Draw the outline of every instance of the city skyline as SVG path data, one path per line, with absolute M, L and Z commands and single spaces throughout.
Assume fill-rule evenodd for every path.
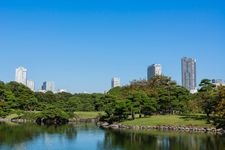
M 192 93 L 195 93 L 197 90 L 196 73 L 197 72 L 196 67 L 196 59 L 193 58 L 183 57 L 181 59 L 181 85 L 187 89 Z M 36 91 L 35 88 L 35 81 L 27 79 L 27 75 L 28 69 L 22 66 L 16 68 L 15 81 L 23 84 L 30 88 L 33 91 L 45 92 L 50 91 L 55 92 L 59 92 L 68 91 L 64 89 L 60 89 L 56 90 L 55 87 L 55 83 L 52 81 L 44 81 L 40 88 L 39 87 Z M 146 80 L 150 80 L 153 76 L 162 75 L 163 75 L 162 71 L 162 67 L 161 64 L 153 64 L 148 66 L 147 71 L 147 76 Z M 121 87 L 121 82 L 119 77 L 113 77 L 111 80 L 111 88 L 117 87 Z M 224 79 L 210 79 L 212 83 L 218 86 L 219 85 L 224 85 L 225 81 Z M 126 83 L 127 86 L 130 83 Z M 79 93 L 85 93 L 83 92 L 85 91 L 81 92 Z M 25 83 L 22 82 L 25 81 Z M 135 80 L 137 79 L 132 79 Z M 177 81 L 176 82 L 179 84 Z
M 0 67 L 0 80 L 8 82 L 14 79 L 14 69 L 20 65 L 29 69 L 29 78 L 34 79 L 37 87 L 41 87 L 42 82 L 46 80 L 51 80 L 57 83 L 57 87 L 73 92 L 80 92 L 87 91 L 88 93 L 99 92 L 103 92 L 111 88 L 109 82 L 113 76 L 117 76 L 121 78 L 121 84 L 125 85 L 134 79 L 141 79 L 146 78 L 146 69 L 149 65 L 157 62 L 163 66 L 163 73 L 175 80 L 181 85 L 181 78 L 180 59 L 185 56 L 198 60 L 197 81 L 197 86 L 202 78 L 212 79 L 216 78 L 225 79 L 225 46 L 224 42 L 225 36 L 225 1 L 196 1 L 192 0 L 188 1 L 180 1 L 176 0 L 168 1 L 164 0 L 139 2 L 141 1 L 93 1 L 88 3 L 85 1 L 56 1 L 53 3 L 47 0 L 32 1 L 24 0 L 13 2 L 2 0 L 0 3 L 0 16 L 1 20 L 0 29 L 0 48 L 1 52 Z
M 28 69 L 22 66 L 18 66 L 20 67 L 16 68 L 15 73 L 15 80 L 11 80 L 11 81 L 15 81 L 19 83 L 21 83 L 29 88 L 33 91 L 47 92 L 48 91 L 54 92 L 67 91 L 64 89 L 60 89 L 56 90 L 55 87 L 55 83 L 52 81 L 44 81 L 41 87 L 40 87 L 36 89 L 35 85 L 35 81 L 33 80 L 28 79 L 27 75 L 28 71 Z

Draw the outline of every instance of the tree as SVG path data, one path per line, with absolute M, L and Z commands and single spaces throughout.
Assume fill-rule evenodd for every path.
M 181 86 L 177 85 L 179 86 L 177 86 L 173 89 L 174 101 L 172 101 L 173 112 L 174 111 L 175 111 L 179 113 L 182 113 L 190 111 L 190 108 L 188 111 L 189 103 L 190 105 L 190 101 L 192 97 L 192 96 L 189 91 L 185 88 Z
M 8 89 L 4 83 L 5 82 L 1 82 L 0 80 L 0 116 L 3 117 L 4 117 L 10 113 L 11 109 L 15 107 L 16 106 L 15 101 L 15 97 L 13 93 Z
M 140 114 L 139 115 L 140 118 L 142 114 L 148 115 L 155 111 L 156 109 L 156 100 L 155 98 L 151 98 L 143 91 L 134 91 L 136 92 L 132 93 L 129 99 L 131 101 L 128 106 L 130 105 L 131 111 L 133 113 L 132 116 L 134 116 L 135 112 L 136 113 Z M 134 119 L 133 117 L 132 118 Z
M 217 125 L 220 127 L 221 127 L 225 128 L 225 88 L 224 86 L 220 86 L 219 88 L 218 86 L 218 94 L 216 98 L 216 104 L 215 111 L 216 119 L 217 117 L 219 118 L 217 119 L 216 120 Z
M 66 106 L 65 110 L 71 112 L 73 112 L 81 110 L 80 105 L 81 105 L 81 101 L 80 101 L 79 97 L 72 96 L 74 97 L 70 97 L 67 102 L 66 105 Z
M 23 101 L 23 105 L 22 103 L 23 106 L 23 110 L 28 111 L 34 111 L 38 109 L 39 104 L 37 98 L 33 98 Z
M 55 96 L 57 100 L 58 101 L 62 101 L 66 102 L 69 98 L 73 96 L 71 93 L 63 92 L 59 92 L 61 93 L 56 93 Z
M 122 121 L 120 120 L 127 119 L 128 118 L 128 114 L 129 114 L 127 107 L 126 102 L 125 100 L 120 100 L 116 102 L 115 106 L 115 110 L 113 116 L 114 114 L 114 119 L 117 121 Z
M 29 100 L 35 98 L 34 93 L 34 92 L 29 89 L 29 88 L 22 84 L 15 82 L 10 82 L 6 84 L 6 88 L 12 92 L 15 97 L 15 99 L 13 103 L 14 107 L 14 108 L 24 110 L 24 103 Z
M 32 98 L 34 98 L 34 92 L 29 89 L 29 88 L 22 84 L 15 82 L 8 82 L 10 83 L 6 84 L 6 86 L 14 95 L 17 99 L 23 101 L 21 100 L 26 100 Z
M 116 99 L 117 98 L 111 95 L 107 95 L 104 97 L 105 105 L 104 110 L 107 116 L 107 118 L 112 118 L 115 111 Z
M 215 113 L 220 117 L 225 119 L 225 88 L 224 86 L 220 86 L 219 88 L 218 86 L 218 94 L 216 98 L 216 106 Z
M 146 99 L 144 99 L 143 103 L 144 103 L 141 111 L 142 113 L 142 114 L 146 115 L 150 115 L 155 112 L 156 112 L 157 102 L 155 97 L 146 97 Z
M 215 110 L 215 96 L 216 94 L 215 85 L 213 85 L 209 79 L 203 79 L 200 83 L 200 85 L 199 83 L 200 88 L 198 92 L 199 92 L 200 103 L 202 108 L 204 112 L 207 116 L 208 122 L 210 118 L 210 114 Z

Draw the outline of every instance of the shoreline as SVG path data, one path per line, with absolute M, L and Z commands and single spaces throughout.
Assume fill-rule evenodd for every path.
M 132 130 L 136 131 L 140 130 L 153 131 L 172 131 L 177 132 L 196 133 L 208 133 L 221 135 L 225 135 L 225 129 L 213 127 L 196 126 L 192 126 L 178 125 L 177 126 L 171 125 L 159 125 L 153 126 L 147 125 L 149 126 L 143 125 L 127 125 L 120 123 L 116 123 L 110 124 L 106 122 L 98 122 L 98 118 L 82 118 L 78 119 L 69 119 L 69 120 L 68 124 L 73 123 L 78 123 L 76 122 L 83 123 L 96 123 L 96 126 L 100 127 L 104 129 L 123 130 Z M 36 121 L 37 120 L 20 119 L 16 119 L 0 118 L 0 122 L 4 122 L 23 123 L 33 123 L 37 124 Z
M 97 123 L 99 120 L 99 118 L 72 118 L 68 119 L 68 124 L 70 123 L 74 123 L 78 122 L 83 123 Z M 6 122 L 21 123 L 33 123 L 37 124 L 36 120 L 30 119 L 31 120 L 27 119 L 23 119 L 11 118 L 0 118 L 0 122 Z
M 116 123 L 110 124 L 106 122 L 98 122 L 97 125 L 98 126 L 105 129 L 122 130 L 136 130 L 134 131 L 140 130 L 153 131 L 151 130 L 166 131 L 182 132 L 193 133 L 209 133 L 213 134 L 224 135 L 225 134 L 225 130 L 221 128 L 212 127 L 208 127 L 192 126 L 178 125 L 180 126 L 164 125 L 150 126 L 132 125 L 125 125 L 120 123 Z

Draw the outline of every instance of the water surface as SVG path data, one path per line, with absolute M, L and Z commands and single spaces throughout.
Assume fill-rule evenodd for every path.
M 120 131 L 104 130 L 97 127 L 93 124 L 77 124 L 61 126 L 40 126 L 32 124 L 12 124 L 0 123 L 0 149 L 3 150 L 73 150 L 71 149 L 78 150 L 225 150 L 225 137 L 223 136 L 208 134 L 194 134 L 170 132 L 148 131 L 128 131 L 130 130 Z

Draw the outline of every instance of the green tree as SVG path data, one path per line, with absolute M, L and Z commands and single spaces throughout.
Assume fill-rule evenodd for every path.
M 216 103 L 215 112 L 216 118 L 219 118 L 217 119 L 216 120 L 216 124 L 220 127 L 221 127 L 225 129 L 225 88 L 224 86 L 220 86 L 219 88 L 218 86 L 218 94 L 216 98 Z
M 22 106 L 23 104 L 23 110 L 28 111 L 34 111 L 38 109 L 39 105 L 37 98 L 33 98 L 23 101 Z
M 81 102 L 79 97 L 73 96 L 74 97 L 70 97 L 67 102 L 66 105 L 66 109 L 64 110 L 71 112 L 73 112 L 81 110 L 81 106 L 80 108 L 81 104 Z
M 215 85 L 213 85 L 209 79 L 203 79 L 200 83 L 200 85 L 199 83 L 200 88 L 198 92 L 199 93 L 200 103 L 202 108 L 204 112 L 207 116 L 209 122 L 210 116 L 210 115 L 215 109 L 216 100 L 215 97 L 216 94 Z
M 10 83 L 6 84 L 6 88 L 10 90 L 13 94 L 15 97 L 14 104 L 13 104 L 16 109 L 19 109 L 24 110 L 24 103 L 29 100 L 35 98 L 34 94 L 29 88 L 22 84 L 20 84 L 16 82 L 8 82 Z
M 120 100 L 116 101 L 114 113 L 113 116 L 114 114 L 114 120 L 119 121 L 123 120 L 128 118 L 128 114 L 129 114 L 127 107 L 126 102 L 125 100 Z
M 115 111 L 116 101 L 116 97 L 115 97 L 111 95 L 106 95 L 104 98 L 105 103 L 104 110 L 107 116 L 107 118 L 112 118 Z

